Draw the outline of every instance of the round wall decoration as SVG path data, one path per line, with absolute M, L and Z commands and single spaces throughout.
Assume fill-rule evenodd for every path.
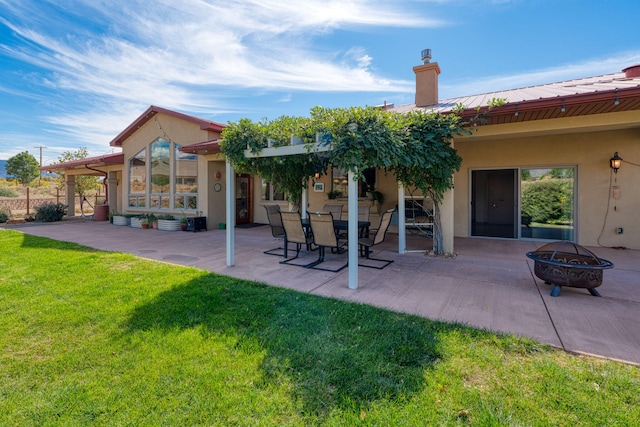
M 222 188 L 220 183 L 216 183 L 214 186 L 214 190 L 217 192 L 220 192 Z

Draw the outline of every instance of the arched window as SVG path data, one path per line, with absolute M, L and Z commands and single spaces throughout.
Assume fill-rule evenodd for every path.
M 150 207 L 158 209 L 168 209 L 170 200 L 171 168 L 170 169 L 171 155 L 171 144 L 167 139 L 159 138 L 150 144 L 150 174 L 151 180 Z

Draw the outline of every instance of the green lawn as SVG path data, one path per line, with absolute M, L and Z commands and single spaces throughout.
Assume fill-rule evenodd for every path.
M 0 425 L 32 426 L 53 425 L 206 425 L 225 426 L 346 425 L 415 426 L 419 425 L 600 426 L 632 426 L 640 419 L 640 368 L 616 362 L 570 355 L 527 339 L 498 335 L 454 324 L 442 323 L 362 305 L 308 295 L 183 267 L 139 259 L 130 255 L 99 251 L 71 244 L 0 229 Z

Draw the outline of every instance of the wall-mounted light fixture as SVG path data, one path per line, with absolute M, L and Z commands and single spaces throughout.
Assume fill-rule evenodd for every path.
M 565 113 L 566 109 L 565 108 L 565 104 L 563 99 L 561 107 L 561 113 Z
M 618 90 L 616 87 L 615 91 L 616 95 L 614 101 L 614 105 L 617 106 L 619 105 L 619 100 L 617 94 Z
M 516 102 L 516 109 L 514 114 L 517 118 L 519 116 L 518 105 Z
M 610 166 L 613 170 L 616 174 L 621 166 L 621 163 L 623 159 L 619 157 L 618 152 L 615 152 L 613 157 L 611 158 L 610 159 Z

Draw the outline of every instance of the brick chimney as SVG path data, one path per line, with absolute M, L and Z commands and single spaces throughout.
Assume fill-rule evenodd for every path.
M 431 63 L 431 49 L 426 49 L 422 51 L 422 56 L 423 64 L 412 68 L 416 76 L 416 82 L 415 103 L 417 107 L 422 107 L 438 104 L 438 76 L 440 73 L 440 69 L 437 62 Z

